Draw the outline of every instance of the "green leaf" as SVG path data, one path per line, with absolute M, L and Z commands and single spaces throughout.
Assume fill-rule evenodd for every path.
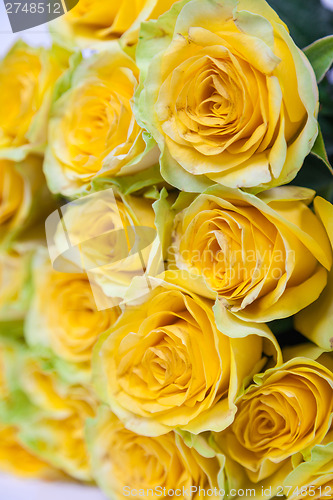
M 322 161 L 328 168 L 333 175 L 333 169 L 329 161 L 326 150 L 323 137 L 319 126 L 318 124 L 319 129 L 317 138 L 311 151 L 311 153 Z
M 322 81 L 327 72 L 330 68 L 333 62 L 333 34 L 320 39 L 314 42 L 303 50 L 305 54 L 309 60 L 315 72 L 318 83 Z

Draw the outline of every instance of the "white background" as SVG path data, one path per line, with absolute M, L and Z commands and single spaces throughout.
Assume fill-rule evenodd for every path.
M 0 2 L 0 57 L 2 57 L 14 43 L 18 39 L 20 38 L 32 45 L 50 45 L 50 38 L 48 34 L 48 30 L 47 25 L 43 25 L 18 33 L 14 34 L 12 33 L 8 17 L 5 10 L 5 6 L 2 0 Z
M 65 484 L 41 482 L 32 480 L 22 480 L 8 476 L 0 475 L 0 496 L 1 500 L 106 500 L 106 498 L 100 491 L 95 488 L 73 484 Z

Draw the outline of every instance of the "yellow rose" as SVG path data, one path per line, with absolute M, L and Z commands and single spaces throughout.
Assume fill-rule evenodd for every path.
M 42 170 L 42 158 L 35 156 L 29 156 L 20 162 L 16 162 L 5 159 L 0 159 L 0 320 L 22 319 L 26 311 L 28 298 L 28 290 L 26 286 L 29 280 L 29 267 L 31 256 L 31 252 L 39 241 L 45 239 L 44 229 L 39 226 L 40 221 L 44 221 L 45 214 L 54 207 L 55 203 L 49 195 Z
M 37 156 L 29 156 L 22 161 L 16 162 L 0 158 L 0 245 L 7 248 L 18 236 L 27 235 L 32 238 L 31 231 L 31 227 L 41 220 L 45 221 L 45 215 L 54 207 L 55 203 L 49 195 L 46 185 L 42 169 L 42 158 Z
M 308 499 L 312 498 L 317 499 L 325 498 L 329 499 L 333 499 L 333 427 L 331 422 L 329 430 L 322 440 L 311 449 L 306 449 L 301 453 L 295 454 L 292 458 L 290 470 L 279 484 L 283 486 L 283 492 L 280 487 L 280 494 L 283 493 L 288 500 L 299 500 L 302 498 Z M 305 357 L 314 361 L 327 368 L 333 373 L 333 352 L 326 352 L 321 348 L 312 343 L 309 342 L 286 347 L 283 352 L 284 359 L 291 360 L 298 356 Z M 320 205 L 325 206 L 321 200 Z
M 224 330 L 219 331 L 216 326 L 211 302 L 159 280 L 160 285 L 149 291 L 147 295 L 126 306 L 116 325 L 100 337 L 95 349 L 93 361 L 93 372 L 95 376 L 95 384 L 101 398 L 124 423 L 127 428 L 139 434 L 150 436 L 158 436 L 176 428 L 187 430 L 196 434 L 208 430 L 221 430 L 230 425 L 233 420 L 236 408 L 234 402 L 237 393 L 245 378 L 261 369 L 267 360 L 265 352 L 274 356 L 279 349 L 274 338 L 267 327 L 238 323 L 226 315 L 222 324 Z M 139 281 L 137 289 L 141 291 Z
M 51 96 L 55 82 L 62 72 L 64 62 L 61 56 L 54 51 L 42 47 L 38 48 L 30 47 L 20 40 L 12 48 L 0 63 L 0 157 L 22 160 L 29 151 L 41 151 L 45 145 L 46 137 L 47 121 Z
M 121 50 L 118 45 L 114 45 L 106 52 L 96 54 L 70 69 L 63 77 L 69 83 L 66 91 L 55 100 L 52 107 L 48 138 L 49 145 L 46 154 L 44 168 L 50 189 L 54 192 L 70 196 L 85 192 L 91 188 L 91 182 L 98 177 L 109 177 L 131 175 L 158 163 L 158 151 L 154 143 L 136 122 L 131 107 L 131 100 L 138 82 L 139 71 L 134 61 Z
M 77 384 L 70 384 L 63 381 L 47 361 L 43 367 L 43 362 L 27 355 L 20 371 L 20 383 L 34 407 L 34 411 L 30 411 L 27 416 L 20 421 L 20 437 L 24 445 L 38 456 L 76 479 L 87 481 L 91 480 L 90 463 L 85 441 L 85 419 L 95 416 L 96 402 L 92 391 L 85 386 Z
M 300 500 L 302 499 L 311 500 L 309 499 L 318 500 L 324 499 L 329 500 L 333 500 L 333 442 L 326 445 L 318 445 L 313 448 L 308 459 L 293 470 L 286 478 L 284 482 L 284 494 L 288 500 Z
M 13 474 L 25 478 L 41 478 L 47 480 L 56 480 L 61 478 L 62 474 L 54 469 L 45 462 L 36 457 L 21 444 L 19 437 L 19 430 L 14 426 L 0 424 L 0 470 L 3 472 Z
M 80 269 L 87 272 L 88 278 L 100 286 L 106 297 L 94 296 L 99 310 L 118 304 L 125 295 L 133 277 L 158 273 L 163 263 L 154 221 L 155 216 L 151 201 L 141 197 L 117 195 L 113 189 L 107 189 L 84 197 L 62 208 L 63 219 L 61 223 L 58 216 L 54 219 L 52 214 L 46 224 L 50 249 L 51 242 L 51 251 L 54 268 L 60 271 Z
M 217 299 L 216 311 L 224 307 L 241 319 L 263 322 L 292 315 L 316 300 L 326 285 L 328 272 L 332 262 L 332 252 L 326 230 L 320 219 L 308 207 L 315 193 L 311 190 L 292 186 L 274 188 L 256 196 L 221 186 L 213 186 L 198 196 L 189 205 L 185 195 L 185 209 L 180 199 L 177 209 L 182 209 L 174 221 L 173 242 L 170 252 L 170 267 L 180 269 L 181 282 L 203 295 Z
M 326 287 L 320 296 L 315 302 L 295 316 L 295 328 L 314 343 L 325 350 L 333 350 L 332 320 L 333 312 L 333 269 L 331 269 L 328 278 L 328 282 Z M 317 197 L 314 201 L 314 205 L 316 212 L 322 221 L 328 233 L 332 247 L 333 247 L 333 205 L 321 197 Z
M 162 13 L 167 11 L 176 0 L 137 0 L 133 2 L 130 0 L 121 0 L 117 3 L 103 2 L 99 0 L 79 0 L 76 6 L 65 15 L 52 23 L 52 27 L 61 35 L 61 39 L 76 45 L 91 47 L 98 42 L 119 39 L 121 36 L 127 44 L 131 45 L 137 42 L 140 23 L 148 19 L 157 19 Z
M 254 376 L 254 382 L 237 401 L 238 410 L 234 421 L 230 428 L 216 437 L 217 441 L 221 447 L 231 458 L 244 467 L 251 481 L 257 482 L 268 477 L 274 473 L 283 465 L 284 461 L 298 452 L 310 450 L 315 445 L 321 442 L 330 428 L 333 410 L 333 373 L 323 365 L 307 358 L 294 358 L 280 367 L 269 369 L 265 373 Z
M 232 187 L 245 187 L 260 190 L 289 182 L 296 174 L 313 145 L 317 135 L 318 92 L 314 72 L 305 56 L 294 44 L 285 25 L 264 0 L 195 0 L 188 2 L 179 2 L 156 22 L 143 25 L 137 55 L 138 64 L 143 72 L 143 81 L 137 97 L 137 115 L 140 122 L 151 132 L 161 149 L 161 172 L 166 181 L 182 190 L 200 192 L 205 186 L 217 183 Z
M 180 436 L 172 432 L 155 438 L 141 436 L 125 428 L 123 424 L 114 415 L 102 407 L 95 422 L 89 424 L 88 436 L 92 458 L 92 466 L 96 481 L 109 497 L 113 499 L 122 499 L 126 496 L 149 496 L 150 499 L 154 494 L 164 498 L 172 498 L 171 489 L 179 499 L 192 499 L 203 498 L 199 493 L 199 487 L 206 491 L 219 490 L 217 479 L 219 464 L 217 457 L 205 458 L 192 448 L 187 447 Z M 147 492 L 159 487 L 155 493 Z M 215 499 L 219 496 L 210 495 Z
M 85 274 L 62 273 L 53 270 L 48 258 L 41 249 L 35 259 L 33 267 L 34 271 L 34 292 L 32 301 L 26 321 L 25 336 L 30 346 L 38 345 L 48 347 L 59 357 L 70 362 L 77 363 L 79 367 L 86 367 L 89 371 L 92 349 L 100 334 L 113 325 L 116 321 L 120 312 L 117 307 L 98 311 L 96 306 L 95 295 L 104 295 L 99 286 L 89 281 Z
M 20 439 L 19 428 L 15 423 L 21 411 L 25 412 L 18 402 L 13 403 L 18 394 L 17 387 L 21 350 L 16 343 L 1 338 L 0 341 L 0 445 L 0 471 L 24 477 L 32 478 L 36 477 L 50 480 L 61 479 L 61 473 L 39 458 L 24 446 Z M 13 409 L 14 415 L 10 416 L 11 409 Z M 23 398 L 23 405 L 27 404 Z

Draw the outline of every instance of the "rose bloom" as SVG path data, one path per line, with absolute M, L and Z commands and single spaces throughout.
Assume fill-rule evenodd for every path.
M 34 291 L 32 301 L 26 321 L 25 334 L 28 343 L 32 346 L 37 345 L 51 348 L 52 352 L 66 361 L 89 367 L 93 348 L 100 334 L 112 326 L 116 321 L 120 313 L 118 307 L 98 311 L 94 295 L 104 295 L 99 286 L 89 282 L 87 274 L 63 273 L 54 271 L 45 253 L 40 249 L 39 253 L 34 260 L 33 269 L 33 283 Z
M 158 436 L 176 428 L 187 430 L 196 434 L 206 430 L 222 430 L 233 421 L 236 408 L 233 401 L 245 377 L 260 370 L 267 360 L 264 352 L 274 356 L 279 349 L 268 329 L 251 324 L 238 325 L 230 319 L 224 323 L 225 330 L 221 332 L 216 327 L 211 302 L 167 283 L 161 283 L 131 305 L 127 305 L 116 325 L 101 336 L 95 348 L 93 363 L 95 385 L 101 398 L 131 431 L 148 436 Z
M 34 224 L 35 226 L 41 219 L 45 220 L 45 215 L 54 207 L 54 201 L 50 197 L 46 185 L 42 169 L 42 165 L 43 161 L 41 157 L 35 155 L 31 155 L 19 162 L 16 162 L 5 159 L 0 159 L 0 243 L 2 247 L 6 247 L 25 232 L 25 236 Z M 33 235 L 27 235 L 32 239 Z
M 324 350 L 331 351 L 333 347 L 332 322 L 333 308 L 333 270 L 331 269 L 328 276 L 328 283 L 324 290 L 318 299 L 312 304 L 295 316 L 295 328 L 306 337 Z M 317 211 L 320 215 L 324 224 L 328 231 L 328 235 L 330 239 L 331 245 L 333 248 L 333 206 L 324 199 L 318 197 L 315 201 L 315 206 Z
M 219 469 L 219 463 L 217 457 L 205 458 L 192 448 L 188 448 L 180 436 L 173 432 L 157 437 L 149 437 L 141 436 L 125 428 L 115 415 L 102 407 L 95 422 L 89 422 L 88 435 L 94 476 L 98 484 L 110 498 L 122 499 L 126 496 L 132 496 L 140 495 L 139 490 L 144 490 L 146 497 L 146 492 L 159 487 L 155 494 L 163 498 L 170 498 L 167 492 L 171 490 L 181 490 L 176 492 L 178 497 L 184 499 L 194 499 L 201 498 L 198 493 L 191 492 L 191 488 L 200 487 L 205 490 L 215 489 L 218 491 L 217 477 Z M 147 496 L 154 497 L 150 492 Z M 183 487 L 186 492 L 183 496 Z M 133 495 L 129 494 L 133 491 Z
M 157 237 L 157 232 L 155 226 L 155 216 L 151 201 L 142 197 L 126 196 L 117 193 L 115 189 L 107 189 L 82 198 L 63 207 L 63 222 L 59 222 L 56 228 L 54 237 L 56 258 L 54 264 L 56 269 L 61 271 L 66 269 L 69 263 L 74 265 L 71 269 L 81 269 L 87 272 L 89 279 L 100 286 L 106 297 L 110 298 L 110 303 L 117 305 L 126 294 L 128 288 L 134 277 L 149 273 L 158 272 L 162 263 L 159 248 L 155 249 L 154 244 Z M 105 304 L 110 307 L 103 297 L 97 296 L 99 309 L 105 308 Z M 66 234 L 63 228 L 64 223 Z
M 150 23 L 142 28 L 137 58 L 145 76 L 137 102 L 138 118 L 154 136 L 161 149 L 161 173 L 168 182 L 182 190 L 200 192 L 207 185 L 217 183 L 232 187 L 246 187 L 258 190 L 287 183 L 295 176 L 313 145 L 317 135 L 318 92 L 314 72 L 307 59 L 290 37 L 286 26 L 265 1 L 237 0 L 194 0 L 178 4 L 156 23 Z M 160 42 L 154 51 L 155 38 Z
M 131 102 L 139 77 L 139 71 L 134 61 L 115 44 L 106 52 L 94 55 L 84 60 L 76 67 L 70 69 L 64 77 L 70 84 L 64 93 L 59 96 L 52 105 L 48 136 L 49 145 L 46 154 L 44 169 L 50 189 L 54 192 L 69 196 L 75 195 L 89 190 L 92 181 L 98 177 L 109 177 L 131 175 L 157 163 L 158 159 L 158 152 L 153 150 L 154 144 L 136 122 L 132 111 Z
M 317 196 L 314 202 L 316 214 L 308 207 L 315 194 L 312 190 L 291 186 L 270 189 L 257 197 L 239 190 L 215 186 L 209 188 L 182 209 L 174 220 L 173 245 L 170 251 L 170 266 L 181 270 L 182 282 L 204 295 L 217 299 L 216 309 L 224 307 L 241 319 L 263 322 L 292 315 L 316 300 L 327 283 L 327 275 L 332 263 L 332 251 L 326 230 L 320 216 L 332 206 Z
M 65 54 L 60 50 L 30 47 L 20 40 L 11 49 L 0 63 L 0 156 L 20 160 L 30 151 L 41 151 L 45 145 L 48 113 L 52 92 L 56 81 L 62 72 L 66 64 Z
M 333 373 L 323 365 L 307 358 L 294 358 L 280 367 L 270 369 L 265 372 L 254 377 L 254 383 L 239 398 L 237 402 L 238 410 L 234 421 L 230 428 L 216 437 L 217 441 L 225 452 L 234 460 L 245 468 L 250 480 L 256 482 L 266 478 L 275 472 L 282 466 L 284 461 L 298 452 L 309 449 L 322 441 L 330 428 L 333 409 Z
M 281 481 L 281 476 L 278 484 L 284 485 L 283 492 L 285 496 L 288 500 L 299 500 L 302 498 L 308 499 L 312 498 L 317 499 L 325 498 L 329 499 L 333 499 L 333 427 L 331 422 L 328 432 L 320 442 L 311 449 L 307 448 L 300 453 L 296 454 L 292 457 L 292 466 L 287 474 L 286 473 Z M 328 369 L 333 373 L 333 351 L 328 352 L 312 343 L 309 342 L 286 347 L 283 353 L 285 359 L 290 360 L 298 356 L 310 358 Z
M 0 424 L 0 471 L 24 478 L 40 478 L 46 480 L 56 480 L 66 477 L 54 469 L 45 462 L 39 459 L 24 447 L 20 442 L 18 429 L 14 426 Z
M 75 7 L 55 22 L 52 25 L 62 38 L 72 44 L 91 47 L 98 42 L 119 39 L 121 36 L 127 44 L 131 45 L 137 42 L 140 23 L 148 19 L 157 19 L 162 13 L 167 11 L 176 0 L 136 0 L 134 3 L 130 0 L 121 0 L 116 3 L 107 3 L 96 0 L 79 0 Z
M 284 493 L 288 500 L 295 500 L 308 499 L 320 500 L 324 498 L 328 500 L 333 500 L 333 443 L 323 445 L 318 445 L 313 448 L 310 455 L 307 460 L 298 465 L 286 478 L 284 482 L 285 486 Z
M 16 369 L 18 365 L 19 355 L 19 350 L 15 344 L 1 338 L 0 345 L 0 405 L 1 411 L 0 434 L 0 471 L 12 474 L 26 478 L 40 478 L 50 480 L 60 479 L 61 474 L 26 448 L 22 443 L 19 436 L 19 427 L 13 424 L 9 424 L 4 422 L 7 416 L 5 411 L 6 405 L 12 401 L 12 392 L 16 389 L 17 377 Z M 18 416 L 15 413 L 14 418 Z
M 20 422 L 20 437 L 24 445 L 39 457 L 73 477 L 79 480 L 87 481 L 91 480 L 90 463 L 85 441 L 85 420 L 95 415 L 96 403 L 93 393 L 88 387 L 77 384 L 72 384 L 60 378 L 54 367 L 52 369 L 49 361 L 44 362 L 27 354 L 21 366 L 19 378 L 21 386 L 33 405 L 33 409 L 23 416 Z

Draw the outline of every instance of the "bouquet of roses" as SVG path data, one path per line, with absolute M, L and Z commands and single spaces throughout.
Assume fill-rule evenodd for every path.
M 332 169 L 318 122 L 318 114 L 331 154 L 333 93 L 326 75 L 333 60 L 333 36 L 327 36 L 330 12 L 326 12 L 319 39 L 300 51 L 284 22 L 265 0 L 157 0 L 108 2 L 81 0 L 69 13 L 51 23 L 53 46 L 36 48 L 18 41 L 0 63 L 0 470 L 26 477 L 96 483 L 112 500 L 125 497 L 236 498 L 333 498 L 333 240 Z M 297 19 L 291 18 L 291 26 L 301 45 L 306 35 L 297 29 Z M 304 23 L 304 7 L 299 3 L 300 24 Z M 296 6 L 286 5 L 286 20 Z

